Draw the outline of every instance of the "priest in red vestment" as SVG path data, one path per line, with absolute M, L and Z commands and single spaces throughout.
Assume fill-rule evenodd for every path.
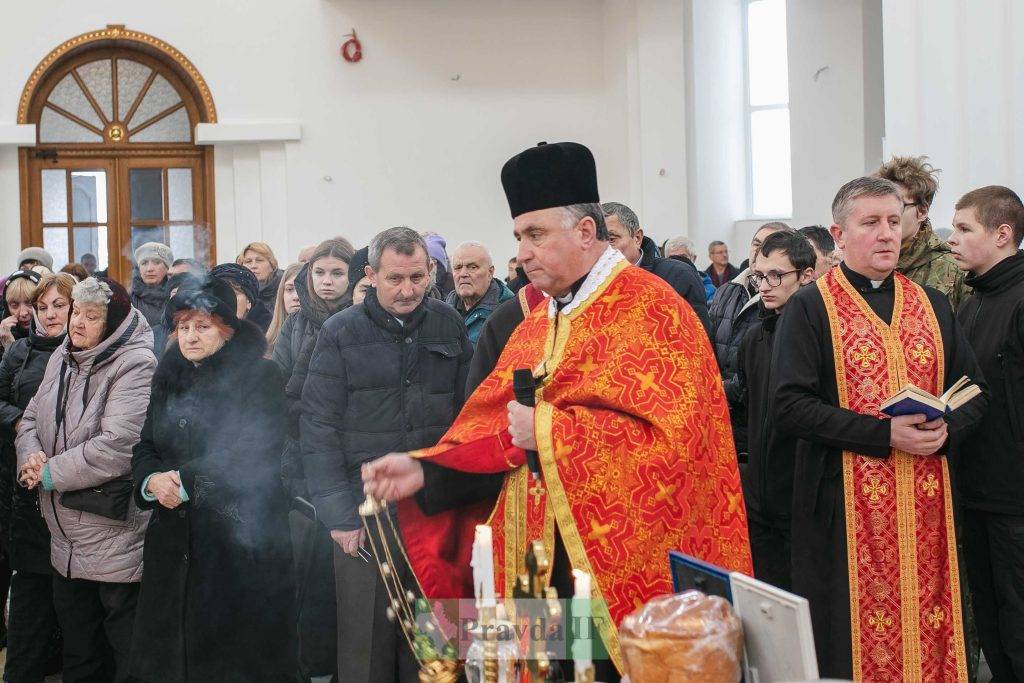
M 979 423 L 988 400 L 982 394 L 945 416 L 929 421 L 922 413 L 889 418 L 878 410 L 883 402 L 908 383 L 938 396 L 964 375 L 984 388 L 979 366 L 944 293 L 916 284 L 894 270 L 899 254 L 901 213 L 906 209 L 897 187 L 883 178 L 860 178 L 843 185 L 834 199 L 832 233 L 846 261 L 791 298 L 777 328 L 772 360 L 776 429 L 800 439 L 796 451 L 792 524 L 793 590 L 809 599 L 820 673 L 823 677 L 870 681 L 967 681 L 949 456 Z
M 587 147 L 573 143 L 541 144 L 509 159 L 501 174 L 519 244 L 518 259 L 533 284 L 551 297 L 539 300 L 510 338 L 495 367 L 467 401 L 456 422 L 435 447 L 408 454 L 391 454 L 364 467 L 366 492 L 388 500 L 400 500 L 397 518 L 410 563 L 429 597 L 471 597 L 470 549 L 473 525 L 488 520 L 493 530 L 497 595 L 509 598 L 529 543 L 540 538 L 554 561 L 552 580 L 565 598 L 570 567 L 592 575 L 593 612 L 599 635 L 617 669 L 622 670 L 616 627 L 625 616 L 652 597 L 672 592 L 667 553 L 676 549 L 732 570 L 751 572 L 746 520 L 727 408 L 712 349 L 695 312 L 662 280 L 629 263 L 610 245 L 599 202 L 594 159 Z M 530 368 L 536 380 L 535 409 L 515 402 L 512 386 L 513 370 Z M 498 499 L 474 500 L 473 476 L 504 477 Z M 525 464 L 525 451 L 539 452 L 539 477 L 532 476 Z

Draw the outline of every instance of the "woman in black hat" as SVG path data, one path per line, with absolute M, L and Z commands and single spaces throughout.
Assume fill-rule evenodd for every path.
M 225 282 L 213 277 L 201 288 L 181 288 L 167 306 L 174 322 L 171 341 L 155 373 L 147 418 L 133 456 L 134 498 L 141 507 L 155 510 L 145 539 L 143 576 L 131 655 L 131 674 L 141 681 L 294 681 L 293 606 L 286 500 L 278 475 L 284 435 L 284 399 L 279 370 L 263 357 L 267 343 L 257 326 L 236 316 L 234 290 Z
M 259 295 L 260 285 L 256 275 L 246 267 L 235 263 L 224 263 L 216 266 L 210 270 L 209 276 L 223 281 L 229 285 L 234 293 L 236 305 L 236 317 L 248 320 L 257 325 L 264 334 L 267 330 L 272 320 L 272 313 L 264 304 Z

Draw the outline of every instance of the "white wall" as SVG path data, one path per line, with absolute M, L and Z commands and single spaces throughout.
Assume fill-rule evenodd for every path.
M 935 226 L 949 226 L 955 202 L 963 193 L 985 184 L 1003 184 L 1021 193 L 1024 183 L 1024 119 L 1019 115 L 1024 105 L 1024 51 L 1020 46 L 1020 37 L 1024 32 L 1024 6 L 1017 0 L 931 0 L 926 3 L 884 0 L 885 98 L 886 154 L 927 154 L 934 165 L 942 169 L 939 191 L 931 212 Z
M 213 93 L 221 122 L 295 121 L 301 123 L 301 141 L 218 147 L 216 166 L 219 259 L 229 258 L 243 242 L 261 235 L 292 259 L 300 246 L 341 233 L 360 245 L 382 228 L 402 223 L 443 233 L 451 246 L 464 239 L 481 239 L 503 260 L 514 252 L 511 223 L 498 177 L 506 158 L 541 140 L 576 140 L 589 144 L 597 157 L 602 195 L 632 201 L 629 176 L 619 164 L 629 141 L 622 120 L 606 116 L 610 101 L 621 107 L 622 89 L 605 90 L 604 6 L 591 0 L 450 0 L 428 3 L 417 0 L 273 0 L 180 0 L 174 3 L 126 3 L 109 0 L 48 0 L 7 6 L 0 31 L 0 124 L 13 123 L 21 88 L 38 61 L 63 40 L 108 23 L 121 23 L 164 39 L 187 55 L 203 74 Z M 19 245 L 17 171 L 11 148 L 0 150 L 0 263 L 10 262 Z M 363 44 L 364 61 L 351 66 L 338 56 L 339 45 L 354 26 Z
M 689 59 L 687 81 L 689 107 L 688 136 L 690 156 L 688 236 L 694 241 L 699 263 L 707 264 L 707 246 L 710 241 L 724 239 L 735 249 L 732 231 L 734 223 L 746 215 L 746 163 L 743 12 L 743 3 L 739 0 L 691 0 L 688 4 Z M 743 258 L 730 254 L 736 264 Z
M 880 145 L 877 117 L 865 116 L 865 103 L 870 101 L 875 109 L 881 108 L 880 97 L 873 98 L 882 87 L 876 78 L 865 78 L 865 54 L 874 56 L 880 45 L 865 48 L 862 0 L 787 0 L 787 24 L 790 89 L 790 110 L 793 188 L 793 227 L 829 223 L 831 202 L 836 192 L 845 182 L 868 171 L 867 149 L 872 138 L 876 146 Z M 867 139 L 865 130 L 869 122 L 874 125 Z
M 451 246 L 464 239 L 481 239 L 502 259 L 515 252 L 498 172 L 506 158 L 537 141 L 578 140 L 591 146 L 597 159 L 602 198 L 631 204 L 653 238 L 689 233 L 701 253 L 711 239 L 724 239 L 742 253 L 753 225 L 747 220 L 741 0 L 323 0 L 180 0 L 175 3 L 116 3 L 111 0 L 45 0 L 41 5 L 12 4 L 0 26 L 0 131 L 14 120 L 20 89 L 40 58 L 67 38 L 114 21 L 156 35 L 178 48 L 196 64 L 211 87 L 222 125 L 291 122 L 301 125 L 301 139 L 217 143 L 215 167 L 219 259 L 226 260 L 246 241 L 263 238 L 290 260 L 301 246 L 341 233 L 361 245 L 380 229 L 402 223 L 443 233 Z M 789 0 L 788 15 L 793 159 L 794 225 L 827 221 L 830 200 L 841 183 L 878 163 L 882 127 L 877 28 L 882 0 Z M 10 146 L 0 148 L 0 263 L 8 262 L 20 243 L 16 156 Z M 338 46 L 354 26 L 363 42 L 364 61 L 351 66 L 338 57 Z M 886 65 L 886 79 L 904 82 L 913 51 Z M 886 126 L 909 105 L 897 96 L 886 110 Z M 918 146 L 897 128 L 890 131 L 890 145 Z M 914 18 L 886 3 L 887 32 L 891 15 L 905 23 Z M 987 116 L 1012 122 L 1006 112 Z M 930 100 L 929 116 L 942 108 Z
M 881 155 L 882 115 L 880 0 L 787 0 L 787 43 L 790 91 L 793 216 L 783 217 L 795 227 L 816 223 L 829 223 L 831 198 L 844 182 L 876 166 Z M 689 233 L 696 243 L 702 265 L 706 265 L 706 244 L 714 239 L 724 239 L 731 246 L 733 263 L 739 264 L 745 257 L 751 237 L 764 220 L 749 219 L 747 207 L 746 141 L 743 19 L 744 3 L 739 0 L 689 0 L 689 69 L 687 78 L 689 117 Z

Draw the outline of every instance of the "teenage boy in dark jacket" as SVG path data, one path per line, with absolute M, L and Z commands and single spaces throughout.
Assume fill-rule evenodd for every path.
M 302 393 L 300 440 L 307 484 L 320 520 L 327 526 L 335 543 L 335 573 L 338 613 L 338 670 L 349 683 L 416 679 L 417 666 L 397 624 L 386 617 L 390 599 L 375 562 L 369 558 L 364 528 L 357 507 L 364 499 L 360 466 L 391 452 L 405 452 L 433 445 L 444 435 L 462 408 L 472 349 L 462 317 L 444 302 L 424 297 L 431 282 L 426 244 L 421 236 L 409 227 L 389 228 L 375 237 L 369 246 L 367 273 L 373 284 L 362 304 L 345 309 L 326 320 L 317 340 Z M 416 581 L 403 562 L 391 566 L 405 586 Z M 400 548 L 392 543 L 391 554 L 398 557 Z M 383 540 L 376 538 L 375 548 L 382 548 Z
M 958 445 L 958 491 L 963 519 L 962 535 L 965 560 L 980 643 L 996 681 L 1024 680 L 1024 479 L 1024 254 L 1017 249 L 1024 235 L 1024 206 L 1016 193 L 1002 186 L 988 186 L 968 192 L 956 203 L 952 234 L 948 241 L 957 264 L 969 273 L 966 282 L 974 292 L 961 306 L 957 314 L 986 379 L 991 396 L 987 414 L 971 438 Z
M 775 328 L 783 307 L 794 293 L 813 280 L 816 255 L 808 239 L 797 232 L 783 231 L 770 234 L 762 244 L 750 272 L 750 285 L 760 294 L 759 319 L 745 334 L 738 353 L 738 378 L 741 400 L 747 414 L 748 462 L 743 473 L 743 486 L 755 577 L 785 590 L 791 590 L 790 525 L 796 439 L 777 434 L 772 422 L 771 359 Z

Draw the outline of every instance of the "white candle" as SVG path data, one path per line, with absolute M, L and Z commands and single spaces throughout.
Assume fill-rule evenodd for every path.
M 572 646 L 572 654 L 577 677 L 592 666 L 591 649 L 593 634 L 590 619 L 591 577 L 588 573 L 575 569 L 573 569 L 574 587 L 573 618 L 578 630 Z M 579 635 L 586 635 L 586 640 L 579 639 Z
M 578 599 L 585 599 L 589 600 L 591 597 L 591 578 L 589 574 L 577 569 L 573 569 L 574 583 L 574 597 Z
M 476 525 L 475 530 L 475 535 L 471 562 L 473 569 L 474 586 L 476 597 L 482 606 L 493 606 L 495 602 L 495 587 L 492 532 L 491 527 L 486 525 Z

